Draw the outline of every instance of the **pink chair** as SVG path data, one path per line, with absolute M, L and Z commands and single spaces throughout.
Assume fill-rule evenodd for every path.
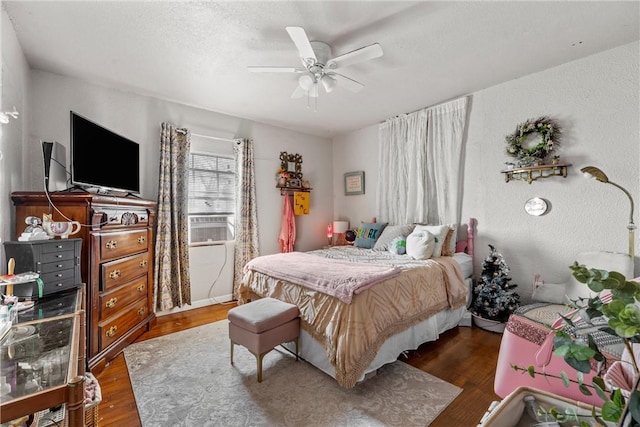
M 566 313 L 570 310 L 563 304 L 538 303 L 522 307 L 515 313 L 511 315 L 503 333 L 498 359 L 494 384 L 494 392 L 503 399 L 520 386 L 533 387 L 575 400 L 598 406 L 602 406 L 602 401 L 594 391 L 591 397 L 584 395 L 573 382 L 568 388 L 563 384 L 562 380 L 538 374 L 533 378 L 526 372 L 514 370 L 512 364 L 524 368 L 534 366 L 536 371 L 558 376 L 563 371 L 572 379 L 576 379 L 576 371 L 565 363 L 562 357 L 553 355 L 553 340 L 555 333 L 549 328 L 561 326 L 562 321 L 558 313 Z M 586 252 L 579 255 L 576 260 L 587 267 L 620 272 L 628 278 L 633 277 L 633 259 L 627 255 L 608 252 Z M 565 284 L 565 293 L 568 298 L 587 297 L 593 294 L 588 287 L 571 277 L 569 282 Z M 610 363 L 620 359 L 623 347 L 615 337 L 611 337 L 616 344 L 606 345 L 601 350 Z M 594 373 L 584 374 L 583 383 L 590 384 Z

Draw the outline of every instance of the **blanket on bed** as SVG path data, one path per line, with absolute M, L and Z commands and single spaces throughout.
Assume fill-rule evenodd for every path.
M 392 266 L 358 263 L 337 260 L 300 252 L 291 252 L 262 256 L 252 260 L 246 265 L 246 269 L 264 273 L 276 278 L 288 281 L 338 298 L 346 304 L 350 304 L 354 294 L 358 294 L 376 284 L 382 281 L 400 275 L 401 269 Z
M 239 291 L 239 302 L 243 303 L 257 298 L 270 297 L 297 305 L 300 310 L 302 328 L 324 347 L 328 360 L 335 369 L 335 378 L 340 385 L 347 388 L 353 387 L 358 382 L 386 339 L 444 310 L 456 309 L 465 305 L 468 293 L 468 289 L 457 263 L 450 257 L 408 262 L 407 258 L 386 252 L 374 255 L 392 263 L 396 257 L 399 263 L 394 266 L 402 270 L 401 274 L 385 280 L 354 296 L 351 304 L 345 304 L 336 297 L 263 273 L 245 268 Z M 359 253 L 358 248 L 342 247 L 333 251 L 353 255 Z

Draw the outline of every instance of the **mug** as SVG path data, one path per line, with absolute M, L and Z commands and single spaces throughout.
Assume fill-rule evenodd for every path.
M 67 237 L 80 231 L 81 225 L 79 222 L 75 221 L 45 221 L 42 226 L 49 236 L 54 237 L 58 236 L 63 239 L 69 238 Z

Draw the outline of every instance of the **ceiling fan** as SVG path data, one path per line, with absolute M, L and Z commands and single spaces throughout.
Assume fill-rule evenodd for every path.
M 291 98 L 299 98 L 305 95 L 309 97 L 317 98 L 319 94 L 318 86 L 321 85 L 327 93 L 331 93 L 338 84 L 348 90 L 358 92 L 364 88 L 363 84 L 335 71 L 353 64 L 380 57 L 384 54 L 380 45 L 376 43 L 360 48 L 336 57 L 332 57 L 332 49 L 328 44 L 320 41 L 310 41 L 303 27 L 285 27 L 288 33 L 297 48 L 303 67 L 271 66 L 249 66 L 248 70 L 252 72 L 271 72 L 294 73 L 302 74 L 298 80 L 298 85 L 292 94 Z

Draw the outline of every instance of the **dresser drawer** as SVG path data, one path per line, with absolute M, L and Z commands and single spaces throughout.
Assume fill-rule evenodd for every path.
M 54 252 L 44 252 L 40 254 L 40 257 L 37 263 L 40 264 L 44 264 L 53 262 L 57 261 L 68 260 L 73 260 L 75 255 L 73 251 L 56 251 Z
M 114 315 L 132 303 L 147 296 L 147 276 L 143 276 L 135 280 L 112 291 L 103 293 L 99 296 L 100 316 L 100 321 L 108 318 Z
M 110 260 L 137 253 L 147 251 L 149 243 L 147 237 L 147 229 L 127 232 L 104 234 L 100 236 L 100 260 L 103 261 Z
M 71 269 L 80 264 L 78 259 L 73 258 L 70 259 L 57 260 L 54 262 L 44 263 L 40 265 L 40 268 L 38 272 L 42 275 L 49 273 L 56 272 L 62 270 Z
M 77 239 L 70 240 L 66 239 L 61 239 L 57 240 L 53 240 L 46 244 L 41 244 L 41 250 L 43 254 L 54 253 L 69 251 L 73 252 L 75 250 L 76 244 Z
M 134 279 L 142 276 L 146 277 L 149 270 L 149 252 L 108 262 L 101 265 L 101 291 L 106 291 L 113 289 Z
M 147 298 L 146 298 L 132 305 L 120 314 L 103 322 L 99 323 L 98 327 L 99 333 L 99 349 L 100 351 L 114 342 L 146 318 L 147 314 Z

